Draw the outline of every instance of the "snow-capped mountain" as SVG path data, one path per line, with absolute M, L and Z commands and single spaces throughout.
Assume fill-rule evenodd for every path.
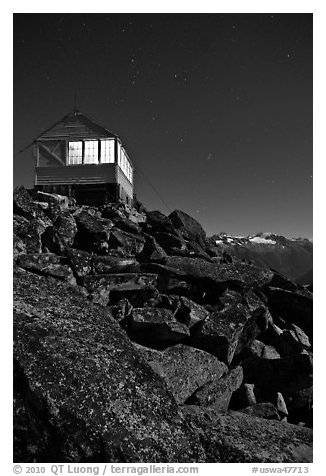
M 297 238 L 289 239 L 273 233 L 259 233 L 243 237 L 231 236 L 225 233 L 221 233 L 210 237 L 211 246 L 216 246 L 242 259 L 250 260 L 259 265 L 269 267 L 274 269 L 300 284 L 312 284 L 313 252 L 313 245 L 312 241 L 302 238 Z

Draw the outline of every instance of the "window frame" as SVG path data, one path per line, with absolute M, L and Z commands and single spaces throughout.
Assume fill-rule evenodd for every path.
M 68 140 L 68 144 L 67 149 L 68 153 L 66 165 L 68 166 L 89 165 L 101 165 L 116 164 L 130 183 L 133 184 L 133 166 L 125 149 L 119 139 L 115 138 L 100 138 L 98 139 L 90 139 Z M 91 142 L 97 142 L 97 162 L 85 162 L 86 143 L 90 143 Z M 70 163 L 70 143 L 81 143 L 81 162 L 77 163 Z M 113 157 L 113 162 L 102 162 L 103 155 L 103 151 L 108 152 L 108 158 Z M 112 148 L 107 146 L 106 141 L 108 142 L 112 141 Z
M 68 144 L 68 165 L 70 166 L 81 165 L 83 164 L 84 156 L 84 145 L 82 140 L 77 140 L 73 141 L 69 141 Z M 70 163 L 70 160 L 79 158 L 79 156 L 71 156 L 70 153 L 71 150 L 74 151 L 81 151 L 81 158 L 80 156 L 81 162 L 79 163 Z M 79 148 L 74 149 L 70 149 L 70 144 L 79 144 L 82 146 Z

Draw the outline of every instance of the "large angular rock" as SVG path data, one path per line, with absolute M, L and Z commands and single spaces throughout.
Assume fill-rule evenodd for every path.
M 154 306 L 153 307 L 163 308 L 171 310 L 173 315 L 176 316 L 176 314 L 180 307 L 180 302 L 179 297 L 180 296 L 171 294 L 172 295 L 159 294 L 158 298 Z
M 117 301 L 127 295 L 135 293 L 149 287 L 155 287 L 157 282 L 157 275 L 148 273 L 118 273 L 114 274 L 105 274 L 86 276 L 83 279 L 83 284 L 88 291 L 92 294 L 94 302 L 101 304 L 105 306 L 109 303 L 111 293 L 113 292 L 120 296 L 115 300 Z
M 171 254 L 173 250 L 181 250 L 185 251 L 186 249 L 186 244 L 184 240 L 183 239 L 171 234 L 162 232 L 160 232 L 153 235 L 158 244 L 164 249 L 167 254 Z
M 183 296 L 193 296 L 193 286 L 188 282 L 177 277 L 161 277 L 160 275 L 158 282 L 158 288 L 161 293 L 165 294 L 169 294 Z
M 243 383 L 240 387 L 233 392 L 230 401 L 229 405 L 229 409 L 233 410 L 237 410 L 245 408 L 256 404 L 256 397 L 254 391 L 254 385 L 252 384 Z
M 151 262 L 161 262 L 167 255 L 167 254 L 164 250 L 157 242 L 154 237 L 150 236 L 151 235 L 146 235 L 146 241 L 144 245 L 144 247 L 142 251 L 137 257 L 138 261 Z
M 275 406 L 282 420 L 286 421 L 287 417 L 289 413 L 287 408 L 286 403 L 282 394 L 283 393 L 278 392 L 276 393 Z
M 34 202 L 31 196 L 26 189 L 22 186 L 15 188 L 13 195 L 13 209 L 14 213 L 22 216 L 28 219 L 37 219 L 42 223 L 44 227 L 52 226 L 52 222 L 46 215 L 42 209 Z
M 20 255 L 17 261 L 18 266 L 31 272 L 45 276 L 51 276 L 60 280 L 65 281 L 72 285 L 76 285 L 76 281 L 71 269 L 65 264 L 63 264 L 63 258 L 54 254 L 48 253 L 44 253 L 38 254 L 28 254 Z
M 255 357 L 261 357 L 267 359 L 278 359 L 282 357 L 280 353 L 276 349 L 273 345 L 266 345 L 262 342 L 256 339 L 254 339 L 248 346 L 247 345 L 239 355 L 238 353 L 236 360 L 238 362 Z
M 128 322 L 128 318 L 130 315 L 133 308 L 133 307 L 128 300 L 128 299 L 125 298 L 118 301 L 116 305 L 108 306 L 107 305 L 106 309 L 115 320 L 116 321 L 122 326 L 120 327 L 125 327 L 125 323 Z
M 113 228 L 110 233 L 109 246 L 114 249 L 120 250 L 127 257 L 131 257 L 138 254 L 142 252 L 145 244 L 145 237 L 124 231 L 117 228 Z
M 138 343 L 152 348 L 163 349 L 167 347 L 184 341 L 190 334 L 188 327 L 176 320 L 171 310 L 162 308 L 134 308 L 131 314 L 131 318 L 127 328 L 127 332 L 131 339 Z
M 181 322 L 185 323 L 190 329 L 196 324 L 205 320 L 209 314 L 207 310 L 193 301 L 183 296 L 179 298 L 180 306 L 176 314 L 176 318 Z
M 261 357 L 267 359 L 279 359 L 282 357 L 274 347 L 269 345 L 265 345 L 262 352 Z
M 73 245 L 77 231 L 77 225 L 74 217 L 66 210 L 63 214 L 63 211 L 55 221 L 54 224 L 57 233 L 64 244 L 65 245 L 70 247 Z
M 94 258 L 92 254 L 82 250 L 79 250 L 67 247 L 66 252 L 70 265 L 75 275 L 79 278 L 86 276 L 92 272 L 93 266 L 93 262 Z
M 63 208 L 67 208 L 69 204 L 69 200 L 67 196 L 62 195 L 54 193 L 49 193 L 38 191 L 37 192 L 35 197 L 38 202 L 50 204 L 56 204 L 62 207 Z
M 173 394 L 178 404 L 184 403 L 188 397 L 190 397 L 196 389 L 210 380 L 218 379 L 228 371 L 227 366 L 211 355 L 203 351 L 180 344 L 168 348 L 163 351 L 159 351 L 136 345 L 138 350 L 144 354 L 149 364 L 165 381 L 169 389 Z
M 254 339 L 237 355 L 235 359 L 238 362 L 255 357 L 262 357 L 265 348 L 265 344 L 259 340 L 258 339 Z
M 56 228 L 53 226 L 49 226 L 51 227 L 47 227 L 41 238 L 42 240 L 42 248 L 43 252 L 48 253 L 55 253 L 59 255 L 64 255 L 65 251 L 65 246 L 57 232 Z
M 262 332 L 266 329 L 268 316 L 264 308 L 258 309 L 250 313 L 246 307 L 240 304 L 232 304 L 219 311 L 212 313 L 207 317 L 203 323 L 199 323 L 193 333 L 190 340 L 190 344 L 196 347 L 211 353 L 227 364 L 231 363 L 235 354 L 240 352 L 245 347 Z
M 236 401 L 233 397 L 230 405 L 230 409 L 238 410 L 240 408 L 242 409 L 248 406 L 252 406 L 256 404 L 260 404 L 271 403 L 276 409 L 279 415 L 279 419 L 283 421 L 287 421 L 287 417 L 289 413 L 282 393 L 276 391 L 269 388 L 260 388 L 252 384 L 244 384 L 249 387 L 252 387 L 255 401 L 246 405 L 242 405 L 241 407 L 236 407 Z
M 146 227 L 146 231 L 153 233 L 161 233 L 159 232 L 167 233 L 173 235 L 178 236 L 180 235 L 176 230 L 173 225 L 171 221 L 167 216 L 162 213 L 158 211 L 150 211 L 146 213 L 147 218 Z
M 188 399 L 186 403 L 190 405 L 197 405 L 210 407 L 211 406 L 220 411 L 223 412 L 228 409 L 233 392 L 241 386 L 243 379 L 243 371 L 241 366 L 238 366 L 219 379 L 213 379 L 209 382 L 205 383 L 202 387 L 198 388 Z
M 246 360 L 241 363 L 244 371 L 244 381 L 247 383 L 252 383 L 262 388 L 282 392 L 294 392 L 312 385 L 312 355 L 306 352 L 292 356 L 279 359 L 273 359 L 255 358 Z
M 32 254 L 27 254 L 21 255 L 17 261 L 17 264 L 21 267 L 28 270 L 42 270 L 42 268 L 50 264 L 62 264 L 64 258 L 55 254 L 51 253 L 36 253 Z
M 125 216 L 124 210 L 122 204 L 118 204 L 110 203 L 105 205 L 100 208 L 102 217 L 107 219 L 114 220 L 121 218 Z
M 187 252 L 190 257 L 198 258 L 202 258 L 210 262 L 214 262 L 214 261 L 210 255 L 197 243 L 192 241 L 193 242 L 186 241 L 187 248 Z
M 220 414 L 216 409 L 194 406 L 184 406 L 183 410 L 192 426 L 201 434 L 201 440 L 206 452 L 206 462 L 213 463 L 219 462 L 228 463 L 307 463 L 312 462 L 312 433 L 310 429 L 276 421 L 268 421 L 236 412 L 231 412 L 227 414 Z
M 115 219 L 114 218 L 114 222 L 115 226 L 121 230 L 134 234 L 139 235 L 141 232 L 141 227 L 136 223 L 125 217 L 120 217 Z
M 257 403 L 240 410 L 239 411 L 248 415 L 269 420 L 281 420 L 280 414 L 278 412 L 276 406 L 269 402 L 265 402 L 263 403 Z
M 134 258 L 122 258 L 111 256 L 98 256 L 94 258 L 93 269 L 94 267 L 94 274 L 118 273 L 122 272 L 128 268 L 128 267 L 137 263 Z
M 33 218 L 29 220 L 21 216 L 14 215 L 14 223 L 13 221 L 14 234 L 24 243 L 25 247 L 27 253 L 42 253 L 42 236 L 46 229 L 42 221 Z
M 197 243 L 205 249 L 206 243 L 206 234 L 201 225 L 193 218 L 184 212 L 179 210 L 174 210 L 169 216 L 169 218 L 176 229 L 181 231 L 182 236 L 189 241 L 193 241 Z
M 161 305 L 161 296 L 159 292 L 156 288 L 152 287 L 146 287 L 138 292 L 131 296 L 130 297 L 130 301 L 133 306 L 137 308 L 156 307 L 165 307 L 169 308 L 169 307 Z
M 103 308 L 91 305 L 78 289 L 63 284 L 51 278 L 44 278 L 28 273 L 15 274 L 14 363 L 15 416 L 14 421 L 14 461 L 23 462 L 128 462 L 204 462 L 204 453 L 196 435 L 184 420 L 173 398 L 163 383 L 133 346 L 120 328 Z
M 311 346 L 310 341 L 307 335 L 299 327 L 294 324 L 290 324 L 288 329 L 283 330 L 281 337 L 280 348 L 281 346 L 283 351 L 282 354 L 284 355 L 288 355 L 300 352 L 304 350 L 310 350 Z
M 83 249 L 87 251 L 97 251 L 102 242 L 107 242 L 109 238 L 107 230 L 105 228 L 99 220 L 86 211 L 82 210 L 77 212 L 79 213 L 75 212 L 74 216 L 77 224 L 78 231 L 75 237 L 75 247 Z
M 283 393 L 285 403 L 289 414 L 288 418 L 289 422 L 297 424 L 303 422 L 306 426 L 311 427 L 313 426 L 313 386 L 301 389 L 295 392 Z
M 272 278 L 274 273 L 270 270 L 260 268 L 249 263 L 241 262 L 224 264 L 214 263 L 210 263 L 203 259 L 197 258 L 179 257 L 175 256 L 164 259 L 164 263 L 167 267 L 176 269 L 185 277 L 191 280 L 200 280 L 206 287 L 208 292 L 211 286 L 213 292 L 220 291 L 220 295 L 226 288 L 238 290 L 252 286 L 260 287 L 269 282 Z
M 264 291 L 268 298 L 268 305 L 273 315 L 275 314 L 279 316 L 288 323 L 293 323 L 302 329 L 308 336 L 312 342 L 313 320 L 313 303 L 312 296 L 304 296 L 300 294 L 276 288 L 269 288 L 264 290 Z
M 304 350 L 310 350 L 311 346 L 310 341 L 307 335 L 297 326 L 293 324 L 289 323 L 285 329 L 281 329 L 275 323 L 270 323 L 267 330 L 260 338 L 266 343 L 266 347 L 272 347 L 279 353 L 281 357 L 286 357 L 292 355 L 297 354 Z
M 24 254 L 26 254 L 27 250 L 26 244 L 24 242 L 21 238 L 14 233 L 13 236 L 13 258 L 16 259 L 19 255 Z

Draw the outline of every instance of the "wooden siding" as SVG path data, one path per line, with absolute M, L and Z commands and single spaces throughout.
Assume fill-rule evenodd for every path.
M 117 169 L 117 181 L 120 185 L 125 191 L 128 196 L 132 199 L 133 197 L 133 187 L 132 185 L 119 167 Z
M 35 185 L 66 184 L 90 184 L 113 183 L 117 183 L 116 174 L 116 164 L 104 164 L 100 165 L 94 164 L 89 165 L 79 165 L 51 167 L 36 167 L 36 176 Z M 125 191 L 129 194 L 127 190 Z
M 101 126 L 100 126 L 85 116 L 77 113 L 78 114 L 70 114 L 57 123 L 39 136 L 37 140 L 50 140 L 57 139 L 61 140 L 90 139 L 96 139 L 102 137 L 112 138 L 117 136 Z

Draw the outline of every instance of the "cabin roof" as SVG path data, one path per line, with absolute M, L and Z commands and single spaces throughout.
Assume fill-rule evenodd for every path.
M 106 138 L 118 138 L 118 136 L 106 128 L 102 126 L 84 114 L 77 110 L 74 110 L 65 116 L 49 128 L 42 132 L 42 134 L 35 139 L 35 141 L 39 140 L 74 139 L 81 139 L 85 138 L 92 139 L 96 139 L 101 137 Z

